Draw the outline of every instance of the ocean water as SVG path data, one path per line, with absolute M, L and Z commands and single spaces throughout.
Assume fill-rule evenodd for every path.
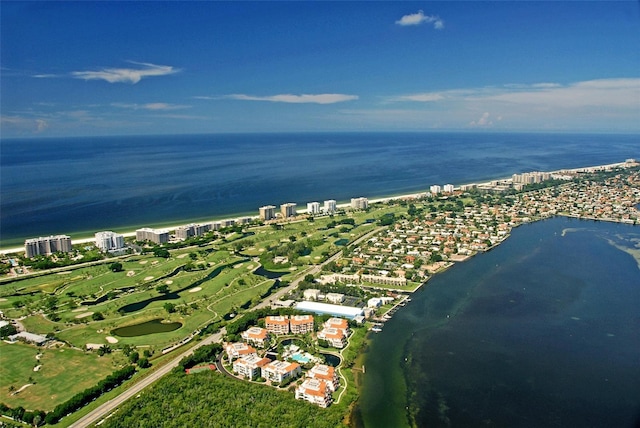
M 426 190 L 433 184 L 459 184 L 483 181 L 533 170 L 551 170 L 618 162 L 640 155 L 640 138 L 636 135 L 509 134 L 483 133 L 310 133 L 306 134 L 242 134 L 26 139 L 4 139 L 0 141 L 0 244 L 5 247 L 22 243 L 25 238 L 62 233 L 77 237 L 103 230 L 123 231 L 138 227 L 206 220 L 247 213 L 255 214 L 261 205 L 294 202 L 305 207 L 307 202 L 329 199 L 345 201 L 358 196 L 387 196 Z
M 360 403 L 361 413 L 365 427 L 408 427 L 407 413 L 412 410 L 418 427 L 633 427 L 640 422 L 640 263 L 629 253 L 640 252 L 640 228 L 636 226 L 561 218 L 555 218 L 515 228 L 509 239 L 494 250 L 457 265 L 430 280 L 384 327 L 383 332 L 376 334 L 367 354 Z

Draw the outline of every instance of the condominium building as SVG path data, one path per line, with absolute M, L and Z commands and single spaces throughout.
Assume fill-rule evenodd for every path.
M 95 241 L 96 247 L 100 249 L 103 252 L 114 251 L 125 248 L 124 236 L 111 231 L 104 231 L 95 233 Z
M 198 237 L 203 235 L 208 232 L 211 228 L 211 224 L 199 225 L 201 224 L 191 224 L 184 226 L 180 226 L 176 228 L 175 233 L 176 238 L 179 239 L 185 240 L 191 237 Z
M 276 218 L 275 211 L 276 207 L 272 205 L 268 205 L 259 208 L 259 218 L 264 221 L 271 220 Z
M 259 327 L 250 327 L 249 329 L 241 333 L 241 337 L 248 343 L 257 347 L 264 348 L 268 344 L 269 340 L 269 334 L 267 330 Z
M 364 197 L 360 197 L 358 198 L 352 198 L 351 201 L 351 208 L 355 210 L 366 210 L 368 207 L 368 199 Z
M 265 325 L 267 331 L 276 335 L 281 335 L 289 333 L 289 320 L 287 316 L 267 316 L 265 319 Z
M 339 380 L 338 375 L 334 367 L 328 365 L 322 364 L 316 364 L 311 370 L 307 371 L 306 376 L 310 378 L 321 380 L 327 383 L 330 389 L 334 392 L 338 389 L 339 385 Z
M 330 346 L 337 348 L 343 348 L 346 346 L 347 342 L 345 333 L 341 330 L 336 328 L 330 328 L 326 327 L 317 334 L 318 339 L 322 339 L 329 343 Z
M 446 193 L 453 193 L 454 191 L 454 185 L 450 184 L 445 184 L 443 188 L 443 191 Z
M 245 343 L 239 342 L 233 343 L 225 343 L 225 350 L 227 354 L 229 361 L 231 361 L 238 358 L 245 357 L 252 354 L 256 354 L 256 349 L 249 345 Z
M 350 333 L 350 332 L 347 320 L 343 318 L 332 317 L 327 320 L 324 324 L 325 329 L 326 328 L 334 328 L 339 330 L 345 333 L 345 335 L 351 334 Z
M 319 214 L 320 212 L 320 203 L 318 202 L 311 202 L 307 203 L 307 213 L 312 215 Z
M 314 317 L 311 315 L 292 315 L 290 318 L 290 329 L 291 333 L 296 334 L 304 334 L 309 333 L 314 331 Z
M 148 228 L 143 228 L 136 230 L 136 241 L 150 241 L 158 244 L 167 243 L 169 240 L 169 232 L 166 230 L 160 230 Z
M 430 187 L 430 193 L 434 195 L 440 194 L 442 191 L 442 190 L 441 186 L 437 185 L 433 185 L 431 186 Z
M 295 363 L 276 360 L 262 367 L 262 377 L 272 382 L 280 383 L 289 378 L 295 378 L 301 374 L 301 365 Z
M 317 379 L 307 379 L 295 389 L 295 399 L 302 399 L 326 409 L 331 404 L 332 400 L 331 390 L 330 389 L 325 381 Z
M 324 203 L 323 210 L 325 214 L 332 214 L 336 212 L 337 204 L 335 200 L 325 200 Z
M 296 208 L 297 205 L 294 203 L 285 203 L 280 206 L 281 210 L 281 214 L 283 218 L 295 217 L 297 215 Z
M 72 252 L 72 245 L 70 236 L 64 235 L 56 235 L 54 236 L 43 237 L 28 239 L 25 242 L 25 253 L 26 257 L 31 258 L 40 255 L 50 255 L 57 252 Z
M 271 361 L 267 358 L 261 358 L 255 354 L 251 354 L 244 357 L 238 359 L 233 362 L 233 371 L 239 375 L 252 380 L 262 375 L 262 369 Z

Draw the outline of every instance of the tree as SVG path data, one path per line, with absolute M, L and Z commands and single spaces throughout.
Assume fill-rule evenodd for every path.
M 140 356 L 138 352 L 136 351 L 129 353 L 129 360 L 132 364 L 136 364 L 140 360 Z
M 92 314 L 91 317 L 94 321 L 99 321 L 104 319 L 104 317 L 102 313 L 100 312 L 96 312 Z
M 122 263 L 118 262 L 113 262 L 115 263 L 110 264 L 109 269 L 113 272 L 119 272 L 123 271 L 123 267 Z
M 161 284 L 156 287 L 156 292 L 157 290 L 160 294 L 161 293 L 165 294 L 169 292 L 169 288 L 167 284 Z
M 150 367 L 151 364 L 149 362 L 147 358 L 140 358 L 137 363 L 138 367 L 142 368 L 146 368 Z
M 168 302 L 163 305 L 164 309 L 169 313 L 174 313 L 176 310 L 175 304 Z
M 169 251 L 165 248 L 155 247 L 153 250 L 153 254 L 157 257 L 168 258 L 171 256 L 170 255 Z

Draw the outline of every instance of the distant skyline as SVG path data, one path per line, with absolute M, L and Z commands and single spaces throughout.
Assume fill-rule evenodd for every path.
M 381 2 L 61 2 L 10 1 L 1 3 L 0 97 L 1 137 L 23 137 L 250 132 L 487 130 L 496 131 L 603 132 L 640 133 L 640 7 L 637 1 Z

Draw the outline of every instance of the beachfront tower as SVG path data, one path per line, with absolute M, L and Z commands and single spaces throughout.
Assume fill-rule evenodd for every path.
M 318 202 L 311 202 L 307 203 L 307 213 L 312 215 L 319 214 L 320 212 L 320 203 Z
M 296 204 L 294 203 L 286 203 L 281 205 L 281 213 L 283 218 L 295 217 L 297 215 L 296 208 Z
M 26 257 L 31 258 L 37 255 L 50 255 L 57 252 L 72 252 L 72 245 L 70 237 L 66 235 L 55 235 L 57 236 L 52 236 L 27 239 L 25 242 L 25 253 Z
M 437 185 L 434 185 L 430 186 L 430 193 L 433 195 L 441 194 L 442 190 L 441 186 Z
M 276 207 L 272 205 L 268 205 L 259 208 L 259 219 L 265 221 L 275 219 L 275 211 Z
M 368 199 L 364 197 L 360 197 L 358 198 L 352 198 L 351 201 L 351 208 L 355 210 L 366 210 L 368 207 Z
M 96 247 L 100 249 L 103 252 L 114 251 L 122 249 L 125 247 L 124 236 L 111 231 L 104 231 L 95 233 L 95 241 Z
M 337 205 L 335 200 L 325 200 L 323 210 L 325 214 L 332 214 L 336 212 L 336 207 Z

